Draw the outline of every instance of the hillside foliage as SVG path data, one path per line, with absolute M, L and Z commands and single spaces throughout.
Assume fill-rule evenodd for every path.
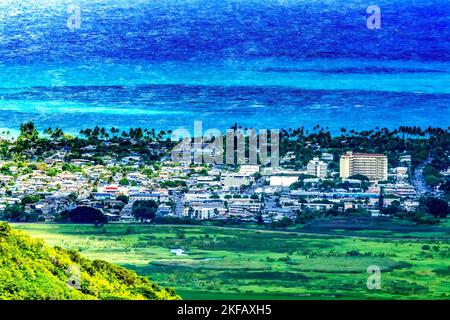
M 154 300 L 179 299 L 173 289 L 160 287 L 146 278 L 139 276 L 134 272 L 101 260 L 88 260 L 75 251 L 67 250 L 57 247 L 52 247 L 45 245 L 43 240 L 31 238 L 23 232 L 12 230 L 9 224 L 0 223 L 0 299 L 27 300 L 83 300 L 87 299 L 92 300 L 100 299 L 105 300 L 125 299 L 142 300 L 150 299 Z

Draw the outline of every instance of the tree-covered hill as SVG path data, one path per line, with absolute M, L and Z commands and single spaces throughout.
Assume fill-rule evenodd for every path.
M 53 248 L 46 245 L 39 239 L 34 239 L 19 231 L 12 230 L 9 224 L 0 223 L 0 299 L 14 299 L 18 300 L 27 299 L 47 300 L 90 299 L 179 299 L 172 289 L 162 288 L 146 278 L 138 276 L 133 272 L 128 270 L 100 260 L 91 260 L 84 258 L 75 251 L 70 251 L 57 247 Z

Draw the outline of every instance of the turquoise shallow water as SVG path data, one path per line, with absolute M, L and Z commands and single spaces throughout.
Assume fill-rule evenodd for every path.
M 82 23 L 80 29 L 72 32 L 66 28 L 67 8 L 71 1 L 24 0 L 20 2 L 6 0 L 0 2 L 0 128 L 15 130 L 25 121 L 33 120 L 40 129 L 57 126 L 71 133 L 77 133 L 80 129 L 95 126 L 128 128 L 137 126 L 159 129 L 193 128 L 194 121 L 203 121 L 203 128 L 228 128 L 236 122 L 243 127 L 267 128 L 312 127 L 319 124 L 337 133 L 341 127 L 358 130 L 405 125 L 446 127 L 450 125 L 450 8 L 444 0 L 378 1 L 382 11 L 382 29 L 368 30 L 365 23 L 367 3 L 363 1 L 262 0 L 190 1 L 173 0 L 161 1 L 139 0 L 135 1 L 107 0 L 101 2 L 79 1 Z
M 58 65 L 0 66 L 0 76 L 2 87 L 0 91 L 0 128 L 17 128 L 23 121 L 32 120 L 42 129 L 48 126 L 58 126 L 72 133 L 76 133 L 82 128 L 98 125 L 109 127 L 116 126 L 123 128 L 138 126 L 160 129 L 193 128 L 193 121 L 204 121 L 204 128 L 227 129 L 236 122 L 244 127 L 271 128 L 310 127 L 319 124 L 336 132 L 342 127 L 353 129 L 371 129 L 377 126 L 396 127 L 400 125 L 449 126 L 450 98 L 450 75 L 448 65 L 440 62 L 426 63 L 420 62 L 386 61 L 381 63 L 374 61 L 340 60 L 278 61 L 266 60 L 205 63 L 174 62 L 152 63 L 142 61 Z

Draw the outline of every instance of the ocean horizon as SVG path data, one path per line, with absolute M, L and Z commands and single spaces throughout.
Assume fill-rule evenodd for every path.
M 203 128 L 228 129 L 236 123 L 242 127 L 266 129 L 311 128 L 317 125 L 336 133 L 341 129 L 368 130 L 378 127 L 429 126 L 449 127 L 450 123 L 450 10 L 444 1 L 378 1 L 382 12 L 382 25 L 380 30 L 369 30 L 366 26 L 366 0 L 342 4 L 337 1 L 175 1 L 133 1 L 108 0 L 97 3 L 78 1 L 81 25 L 73 31 L 66 27 L 71 1 L 24 1 L 19 4 L 7 0 L 0 3 L 0 129 L 15 132 L 23 122 L 34 121 L 39 131 L 49 127 L 58 127 L 71 134 L 76 134 L 82 129 L 96 126 L 126 129 L 133 127 L 153 128 L 163 130 L 182 128 L 193 129 L 194 121 L 203 121 Z

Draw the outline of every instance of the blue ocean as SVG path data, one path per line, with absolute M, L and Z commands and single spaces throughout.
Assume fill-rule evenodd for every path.
M 100 1 L 84 0 L 59 1 L 52 0 L 0 0 L 0 130 L 14 132 L 23 122 L 31 120 L 42 130 L 48 127 L 58 127 L 75 135 L 80 129 L 97 126 L 126 128 L 135 127 L 162 129 L 193 128 L 194 121 L 203 121 L 203 128 L 225 129 L 237 124 L 243 127 L 274 129 L 321 126 L 337 133 L 342 128 L 360 130 L 406 125 L 426 127 L 450 125 L 450 5 L 448 0 L 379 0 L 375 1 L 303 0 L 107 0 Z M 381 9 L 380 29 L 367 28 L 368 7 L 375 4 Z M 68 28 L 68 22 L 77 11 L 79 24 Z

